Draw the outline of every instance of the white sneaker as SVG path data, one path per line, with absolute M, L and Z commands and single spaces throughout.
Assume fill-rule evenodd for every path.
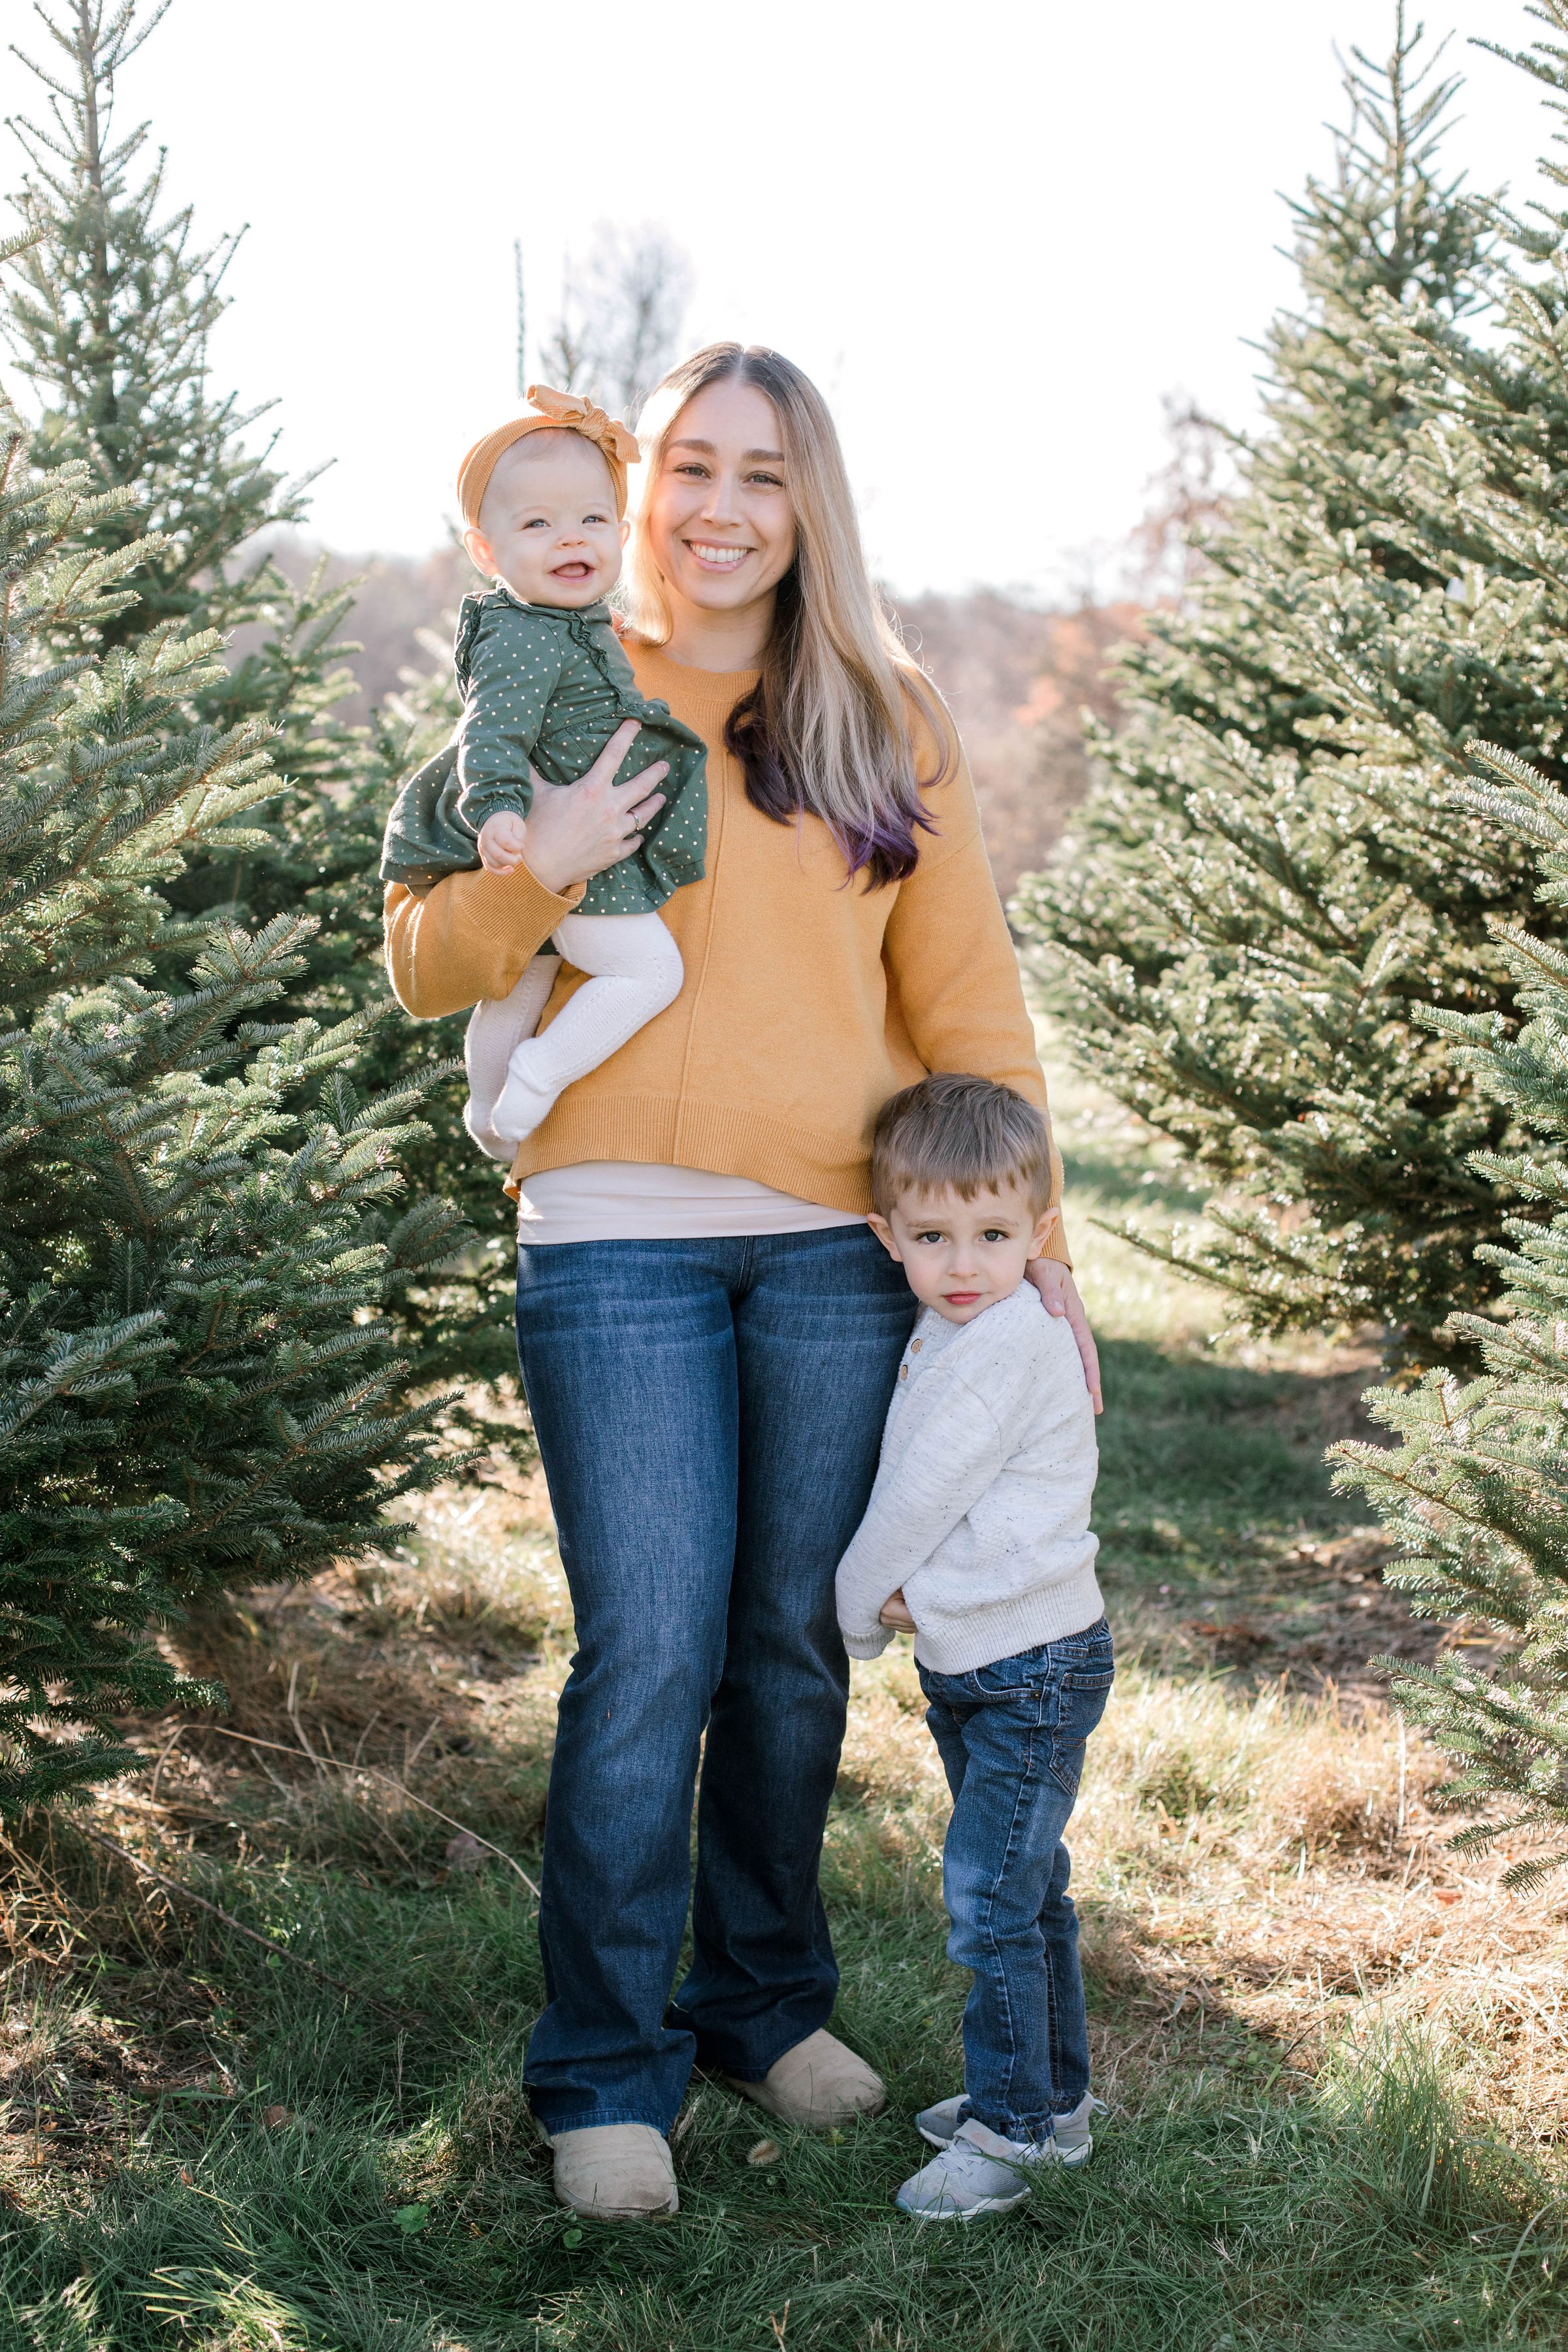
M 1092 2150 L 1092 2116 L 1107 2112 L 1105 2103 L 1087 2094 L 1075 2109 L 1055 2119 L 1052 2139 L 1046 2145 L 1051 2159 L 1072 2168 L 1086 2162 Z M 957 2132 L 967 2094 L 962 2092 L 917 2114 L 915 2122 L 921 2137 L 931 2147 L 942 2150 L 951 2145 Z
M 968 2221 L 984 2214 L 1008 2211 L 1030 2195 L 1029 2171 L 1049 2158 L 1050 2145 L 1010 2141 L 972 2118 L 962 2125 L 949 2145 L 900 2188 L 895 2201 L 898 2209 L 917 2221 L 949 2220 Z

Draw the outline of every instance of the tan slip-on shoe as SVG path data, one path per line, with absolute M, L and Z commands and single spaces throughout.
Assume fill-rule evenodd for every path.
M 759 2082 L 746 2082 L 726 2077 L 733 2088 L 783 2123 L 824 2132 L 860 2117 L 878 2115 L 888 2103 L 883 2081 L 862 2059 L 824 2029 L 819 2029 L 783 2055 Z
M 605 2221 L 642 2220 L 679 2212 L 679 2201 L 669 2146 L 652 2126 L 632 2123 L 578 2128 L 552 2135 L 554 2193 L 558 2201 L 582 2216 Z

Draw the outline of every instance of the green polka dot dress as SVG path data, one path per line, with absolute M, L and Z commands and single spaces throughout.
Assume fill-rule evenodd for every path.
M 640 914 L 659 908 L 677 888 L 703 877 L 707 829 L 706 748 L 700 737 L 640 692 L 603 602 L 577 610 L 525 604 L 499 584 L 491 591 L 464 597 L 453 655 L 465 709 L 455 739 L 403 785 L 387 821 L 380 876 L 422 891 L 451 873 L 478 867 L 477 835 L 489 817 L 506 811 L 526 817 L 532 800 L 528 771 L 562 786 L 581 780 L 623 720 L 635 717 L 642 726 L 616 777 L 623 782 L 662 759 L 670 772 L 657 788 L 667 796 L 636 854 L 590 879 L 579 912 L 596 915 Z

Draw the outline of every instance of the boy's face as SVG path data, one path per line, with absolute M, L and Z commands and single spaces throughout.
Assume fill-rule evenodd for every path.
M 523 602 L 572 609 L 583 608 L 605 596 L 619 578 L 626 526 L 617 520 L 610 472 L 599 450 L 582 435 L 565 429 L 528 436 L 503 453 L 485 490 L 479 527 L 465 531 L 464 545 L 479 571 L 500 577 Z
M 1059 1213 L 1055 1208 L 1037 1216 L 1022 1189 L 1013 1186 L 1000 1192 L 984 1192 L 968 1201 L 952 1190 L 901 1196 L 886 1218 L 873 1212 L 868 1222 L 892 1256 L 903 1265 L 910 1288 L 922 1303 L 953 1324 L 965 1324 L 1014 1291 L 1023 1278 L 1027 1261 L 1039 1255 Z

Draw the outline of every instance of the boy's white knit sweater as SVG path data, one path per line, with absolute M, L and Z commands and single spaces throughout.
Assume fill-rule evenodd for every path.
M 874 1658 L 893 1637 L 879 1622 L 879 1609 L 900 1585 L 916 1626 L 915 1657 L 937 1673 L 960 1674 L 1084 1630 L 1104 1614 L 1093 1565 L 1099 1544 L 1088 1521 L 1098 1462 L 1092 1412 L 1078 1348 L 1067 1319 L 1051 1316 L 1028 1282 L 963 1326 L 922 1309 L 902 1361 L 885 1424 L 879 1471 L 867 1512 L 837 1572 L 837 1613 L 847 1648 L 854 1657 Z

